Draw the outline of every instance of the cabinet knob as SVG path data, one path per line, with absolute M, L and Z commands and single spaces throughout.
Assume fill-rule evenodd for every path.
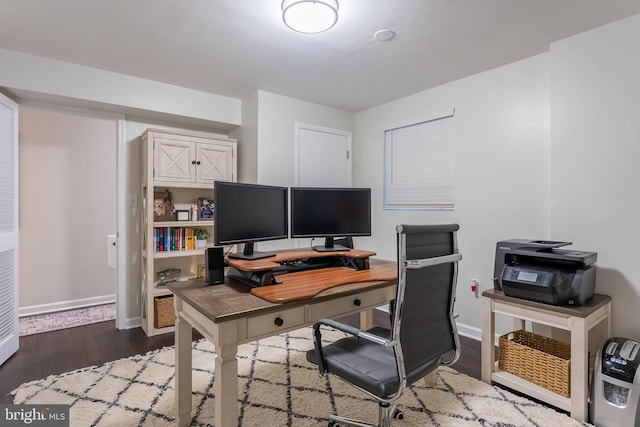
M 353 303 L 354 303 L 355 306 L 361 306 L 361 302 L 362 303 L 360 299 L 356 298 Z
M 201 163 L 201 161 L 196 161 L 196 165 L 200 165 Z
M 191 164 L 192 162 L 192 165 L 194 165 L 196 164 L 196 160 L 192 160 Z
M 274 324 L 279 327 L 283 325 L 284 324 L 284 320 L 282 318 L 278 317 L 274 319 Z

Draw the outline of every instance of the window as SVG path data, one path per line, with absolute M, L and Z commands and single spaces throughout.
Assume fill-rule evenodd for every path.
M 454 171 L 453 122 L 453 111 L 447 114 L 439 114 L 419 122 L 388 129 L 384 132 L 385 150 L 385 165 L 384 208 L 391 210 L 453 210 L 454 206 L 453 193 Z

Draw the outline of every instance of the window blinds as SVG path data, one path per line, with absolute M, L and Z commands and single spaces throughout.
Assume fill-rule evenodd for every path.
M 385 186 L 384 205 L 385 209 L 427 210 L 454 210 L 453 190 L 454 176 L 453 113 L 447 115 L 405 126 L 399 127 L 385 131 Z

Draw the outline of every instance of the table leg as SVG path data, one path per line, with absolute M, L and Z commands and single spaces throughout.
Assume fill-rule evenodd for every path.
M 588 332 L 584 318 L 571 317 L 569 323 L 571 334 L 571 373 L 570 377 L 571 401 L 571 417 L 579 421 L 587 421 L 588 415 L 588 402 L 587 404 L 588 390 Z
M 223 342 L 222 344 L 216 343 L 215 373 L 214 388 L 214 396 L 215 426 L 224 427 L 236 427 L 238 423 L 238 377 L 237 350 L 238 348 L 236 339 L 229 342 Z
M 491 384 L 491 375 L 494 369 L 495 353 L 494 336 L 495 338 L 495 317 L 493 311 L 493 303 L 491 299 L 483 296 L 482 301 L 482 330 L 481 353 L 481 377 L 482 381 Z
M 373 326 L 373 311 L 372 309 L 368 309 L 360 312 L 360 329 L 365 330 L 371 329 Z
M 177 425 L 181 427 L 191 425 L 192 391 L 192 326 L 178 315 L 176 315 L 175 326 L 175 359 L 176 369 L 175 386 Z M 175 298 L 177 308 L 182 302 Z

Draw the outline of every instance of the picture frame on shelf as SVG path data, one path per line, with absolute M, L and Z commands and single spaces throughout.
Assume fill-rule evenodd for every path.
M 214 214 L 214 200 L 205 198 L 198 198 L 198 220 L 213 220 Z
M 176 210 L 176 221 L 189 221 L 190 219 L 190 211 L 188 210 Z
M 171 193 L 168 189 L 165 191 L 154 191 L 154 205 L 153 209 L 154 221 L 174 221 L 174 212 L 173 201 Z

